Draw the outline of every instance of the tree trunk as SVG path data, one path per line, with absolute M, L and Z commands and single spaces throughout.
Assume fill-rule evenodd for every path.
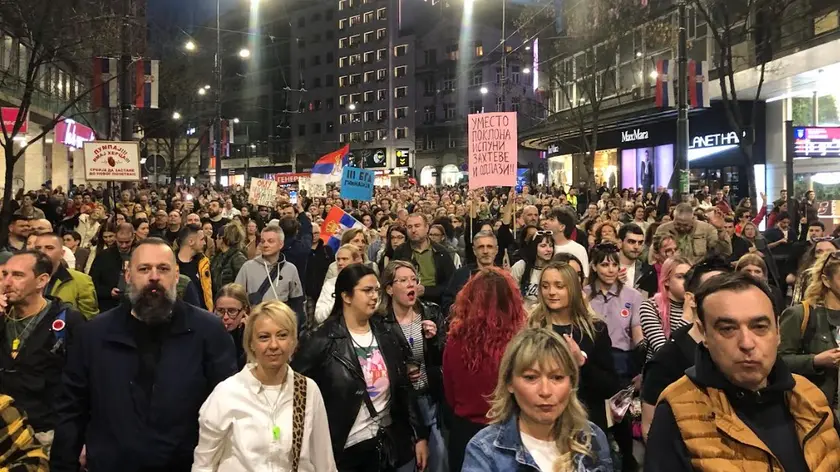
M 744 155 L 746 163 L 746 173 L 748 189 L 748 195 L 753 203 L 753 207 L 758 213 L 759 209 L 757 207 L 758 200 L 756 193 L 756 182 L 755 169 L 753 164 L 754 140 L 750 140 L 750 143 L 745 143 L 742 147 L 742 154 Z
M 5 155 L 6 169 L 4 181 L 5 186 L 3 194 L 3 199 L 2 208 L 0 211 L 0 242 L 5 243 L 8 239 L 8 228 L 11 220 L 12 212 L 12 208 L 11 203 L 13 195 L 14 167 L 17 160 L 14 150 L 14 142 L 12 141 L 3 146 Z

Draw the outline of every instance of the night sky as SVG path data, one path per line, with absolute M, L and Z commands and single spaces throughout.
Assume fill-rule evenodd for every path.
M 150 21 L 163 20 L 172 20 L 181 27 L 187 30 L 191 29 L 193 25 L 206 23 L 214 17 L 216 4 L 215 0 L 179 0 L 175 1 L 167 0 L 147 0 L 148 15 Z M 223 12 L 238 5 L 247 5 L 249 0 L 220 0 Z

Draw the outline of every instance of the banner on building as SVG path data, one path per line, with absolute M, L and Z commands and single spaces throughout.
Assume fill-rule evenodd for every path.
M 656 65 L 655 103 L 655 107 L 666 108 L 674 107 L 674 88 L 672 70 L 674 66 L 673 61 L 667 60 L 657 60 Z
M 309 173 L 278 173 L 274 175 L 274 180 L 280 185 L 286 185 L 290 184 L 299 183 L 304 178 L 309 178 L 311 174 Z
M 71 119 L 65 119 L 57 123 L 54 129 L 55 141 L 70 147 L 78 149 L 83 148 L 85 142 L 92 142 L 97 138 L 94 130 Z
M 159 109 L 159 95 L 160 85 L 159 60 L 140 60 L 135 63 L 135 96 L 134 105 L 138 108 Z
M 708 61 L 698 61 L 690 60 L 688 63 L 688 94 L 691 108 L 710 108 L 710 98 L 708 76 Z
M 274 180 L 261 179 L 257 178 L 252 178 L 249 193 L 248 203 L 253 205 L 266 206 L 272 208 L 274 207 L 276 199 L 277 187 L 277 182 Z
M 11 134 L 13 130 L 20 113 L 20 109 L 17 107 L 3 107 L 1 109 L 3 125 L 7 134 Z M 23 120 L 18 133 L 22 135 L 26 134 L 28 130 L 29 113 L 27 115 Z
M 84 143 L 85 167 L 85 176 L 88 181 L 141 181 L 139 150 L 139 142 L 104 141 Z
M 94 59 L 94 69 L 92 85 L 92 109 L 109 108 L 117 107 L 119 98 L 117 77 L 119 73 L 118 68 L 119 61 L 116 59 L 99 57 Z
M 471 190 L 491 186 L 516 186 L 518 154 L 517 153 L 518 141 L 516 112 L 498 112 L 490 113 L 469 114 L 468 119 L 469 158 L 468 160 L 469 186 Z
M 340 198 L 361 201 L 369 201 L 373 200 L 374 188 L 374 171 L 370 170 L 353 167 L 344 167 L 342 174 L 340 189 Z

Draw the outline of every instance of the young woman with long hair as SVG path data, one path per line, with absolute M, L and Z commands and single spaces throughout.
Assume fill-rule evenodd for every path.
M 233 339 L 239 365 L 240 369 L 244 367 L 246 360 L 244 338 L 244 322 L 250 312 L 250 305 L 245 288 L 238 284 L 230 283 L 225 285 L 217 292 L 214 304 L 214 312 L 219 319 L 221 319 L 227 331 Z
M 792 304 L 802 303 L 805 292 L 810 284 L 811 276 L 816 261 L 821 255 L 839 250 L 837 240 L 829 238 L 816 239 L 802 257 L 799 263 L 793 290 Z
M 526 245 L 522 254 L 522 258 L 511 267 L 511 275 L 519 288 L 524 300 L 526 311 L 530 312 L 538 302 L 538 291 L 540 276 L 543 269 L 553 258 L 555 247 L 555 241 L 551 232 L 538 232 L 536 236 Z
M 408 234 L 406 228 L 402 225 L 396 222 L 387 228 L 384 249 L 381 250 L 377 258 L 379 273 L 384 273 L 384 270 L 392 260 L 394 260 L 394 250 L 408 241 Z
M 578 363 L 580 352 L 574 350 L 557 334 L 547 329 L 529 328 L 519 333 L 508 345 L 501 362 L 497 384 L 490 401 L 491 408 L 487 415 L 492 423 L 469 442 L 463 472 L 506 472 L 522 469 L 522 461 L 531 470 L 535 469 L 542 472 L 566 471 L 589 472 L 613 470 L 609 445 L 604 432 L 597 426 L 587 420 L 587 411 L 576 395 L 580 382 Z
M 566 340 L 572 350 L 584 353 L 580 370 L 581 378 L 578 387 L 578 396 L 589 412 L 590 420 L 603 429 L 607 428 L 607 413 L 603 402 L 616 393 L 620 387 L 615 374 L 614 363 L 611 353 L 611 342 L 607 325 L 593 312 L 583 294 L 580 276 L 568 262 L 553 262 L 543 269 L 539 289 L 539 303 L 530 316 L 529 323 L 530 327 L 548 328 L 552 329 Z
M 112 218 L 101 224 L 93 241 L 93 245 L 85 268 L 85 273 L 89 274 L 94 260 L 95 260 L 96 256 L 115 244 L 116 238 L 117 226 L 113 218 Z
M 646 359 L 650 359 L 670 338 L 672 332 L 688 324 L 683 317 L 685 294 L 684 282 L 685 274 L 691 269 L 691 262 L 686 258 L 677 256 L 666 260 L 662 267 L 658 282 L 657 294 L 642 303 L 640 309 L 640 323 L 648 346 Z
M 777 315 L 781 315 L 784 308 L 784 297 L 780 289 L 773 284 L 769 284 L 769 278 L 768 267 L 763 257 L 758 254 L 746 254 L 739 259 L 735 266 L 735 271 L 740 272 L 744 272 L 767 284 L 773 296 L 774 309 Z
M 246 230 L 245 247 L 246 257 L 250 260 L 261 254 L 260 243 L 260 236 L 258 224 L 255 220 L 249 220 L 246 226 Z
M 321 390 L 329 421 L 330 436 L 338 470 L 342 472 L 383 471 L 412 471 L 426 469 L 428 454 L 428 430 L 422 420 L 415 394 L 405 366 L 411 358 L 411 352 L 398 325 L 375 314 L 379 303 L 380 287 L 376 274 L 370 267 L 357 263 L 346 267 L 338 273 L 335 289 L 335 303 L 329 317 L 319 328 L 305 335 L 291 364 L 295 370 L 313 379 Z
M 510 275 L 500 269 L 493 267 L 484 269 L 475 274 L 458 294 L 450 313 L 450 327 L 443 361 L 444 391 L 448 407 L 452 413 L 449 443 L 449 466 L 452 471 L 461 470 L 465 448 L 471 438 L 488 423 L 486 417 L 489 407 L 486 398 L 495 389 L 501 357 L 508 342 L 524 326 L 527 317 L 519 290 Z

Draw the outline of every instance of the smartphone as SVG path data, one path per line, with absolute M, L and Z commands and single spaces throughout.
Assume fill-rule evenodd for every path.
M 298 192 L 296 191 L 290 191 L 289 194 L 289 200 L 291 204 L 295 205 L 297 204 L 298 196 Z

